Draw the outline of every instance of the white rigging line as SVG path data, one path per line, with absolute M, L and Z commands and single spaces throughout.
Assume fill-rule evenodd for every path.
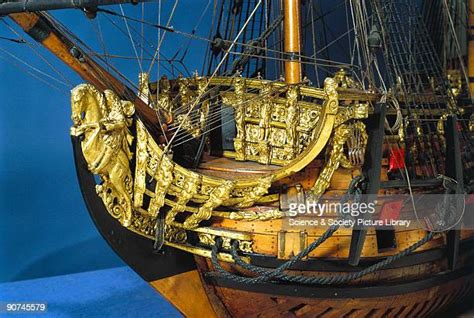
M 63 81 L 53 77 L 56 81 L 62 84 L 71 88 L 73 87 L 72 83 L 69 80 L 64 74 L 60 71 L 44 56 L 40 53 L 38 49 L 37 44 L 31 42 L 24 38 L 6 21 L 2 18 L 0 20 L 4 23 L 7 28 L 21 40 L 43 61 L 58 75 L 62 78 Z M 25 62 L 20 60 L 20 62 L 31 67 L 33 67 Z M 48 77 L 52 77 L 49 74 Z
M 65 92 L 64 88 L 60 88 L 49 81 L 47 79 L 52 80 L 60 84 L 66 85 L 57 79 L 20 59 L 6 50 L 0 47 L 0 51 L 4 53 L 4 56 L 0 55 L 0 57 L 7 61 L 6 55 L 13 59 L 13 64 L 19 69 L 23 71 L 41 81 L 51 87 L 61 92 Z M 48 78 L 46 79 L 39 76 L 38 74 Z
M 123 20 L 125 24 L 128 34 L 129 38 L 133 48 L 135 55 L 137 58 L 138 64 L 141 72 L 143 73 L 143 69 L 141 61 L 139 57 L 135 42 L 131 34 L 128 22 L 128 21 L 124 16 Z M 125 16 L 125 15 L 122 4 L 119 5 L 122 15 Z
M 148 69 L 148 74 L 150 73 L 153 67 L 155 62 L 160 54 L 161 46 L 165 37 L 167 32 L 164 32 L 163 36 L 161 36 L 161 29 L 158 29 L 158 37 L 157 46 L 155 52 L 154 52 L 152 60 Z M 171 22 L 174 16 L 177 6 L 179 2 L 178 0 L 175 0 L 174 4 L 172 8 L 171 12 L 166 24 L 166 27 L 170 27 Z M 158 13 L 158 24 L 161 25 L 161 0 L 159 0 L 158 4 L 159 8 Z M 158 76 L 157 80 L 159 80 L 159 70 L 158 72 Z
M 189 115 L 202 97 L 206 93 L 205 91 L 208 87 L 213 77 L 214 78 L 234 47 L 237 41 L 240 37 L 243 32 L 246 28 L 262 3 L 262 0 L 259 0 L 255 7 L 234 39 L 221 60 L 210 77 L 208 79 L 203 89 L 203 92 L 198 95 L 195 99 L 186 115 L 183 120 L 178 127 L 177 131 L 175 132 L 167 144 L 163 153 L 166 154 L 170 149 L 171 144 L 176 137 Z

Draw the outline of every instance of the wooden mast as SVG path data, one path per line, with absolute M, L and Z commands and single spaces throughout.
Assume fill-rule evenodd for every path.
M 287 83 L 292 84 L 300 83 L 302 81 L 301 74 L 301 65 L 299 56 L 301 52 L 301 22 L 300 15 L 301 5 L 300 0 L 284 0 L 284 36 L 285 66 L 285 78 Z
M 104 68 L 84 52 L 78 48 L 70 38 L 55 26 L 50 21 L 45 13 L 39 12 L 37 13 L 18 13 L 10 14 L 9 17 L 37 42 L 41 44 L 77 73 L 82 78 L 86 81 L 95 86 L 100 90 L 110 89 L 114 91 L 120 98 L 131 101 L 134 103 L 137 114 L 147 127 L 151 131 L 157 136 L 163 135 L 160 124 L 165 132 L 167 129 L 166 124 L 171 122 L 171 117 L 163 112 L 157 113 L 151 108 L 130 88 L 116 78 Z

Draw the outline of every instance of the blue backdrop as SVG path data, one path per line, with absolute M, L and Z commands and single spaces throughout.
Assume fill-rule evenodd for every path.
M 90 219 L 83 202 L 76 178 L 69 135 L 70 122 L 69 89 L 82 81 L 53 56 L 38 46 L 24 33 L 15 34 L 8 28 L 14 25 L 8 18 L 2 18 L 0 26 L 0 36 L 12 38 L 24 37 L 30 43 L 20 44 L 0 39 L 0 72 L 2 80 L 0 86 L 0 282 L 20 280 L 124 265 L 102 239 Z M 81 12 L 68 10 L 54 13 L 70 29 L 98 52 L 104 50 L 100 40 L 100 30 L 107 46 L 107 53 L 131 56 L 135 54 L 121 18 L 113 17 L 114 21 L 122 28 L 122 33 L 113 27 L 108 19 L 102 15 L 95 21 L 88 21 Z M 189 32 L 196 26 L 197 19 L 190 19 L 184 12 L 202 12 L 207 1 L 192 1 L 178 6 L 171 25 Z M 206 43 L 192 43 L 185 60 L 191 71 L 201 68 Z M 175 35 L 167 35 L 163 44 L 163 53 L 170 57 L 179 50 L 183 53 L 189 40 Z M 115 60 L 115 64 L 129 78 L 136 82 L 139 67 L 136 61 L 124 60 Z M 147 28 L 144 33 L 151 44 L 144 44 L 146 51 L 153 53 L 151 45 L 157 43 L 157 29 Z M 153 4 L 146 4 L 145 18 L 157 23 L 156 9 Z M 163 1 L 163 24 L 165 24 L 174 1 Z M 212 8 L 204 16 L 200 30 L 202 35 L 207 36 L 209 18 Z M 127 15 L 141 16 L 141 7 L 125 7 Z M 31 69 L 24 62 L 49 74 L 51 78 Z M 141 41 L 136 40 L 137 51 L 141 54 Z M 129 22 L 133 32 L 141 26 Z M 56 70 L 51 69 L 43 59 L 47 59 Z M 121 11 L 117 6 L 112 10 Z M 39 52 L 43 57 L 38 56 L 35 51 Z M 162 75 L 166 70 L 160 69 Z M 64 76 L 66 81 L 56 71 Z

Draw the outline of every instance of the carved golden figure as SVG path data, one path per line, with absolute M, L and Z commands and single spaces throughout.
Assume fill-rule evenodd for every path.
M 148 209 L 152 216 L 157 216 L 159 212 L 160 208 L 164 206 L 165 201 L 165 197 L 167 193 L 168 189 L 171 184 L 173 180 L 173 172 L 174 166 L 173 162 L 164 155 L 162 155 L 158 164 L 157 172 L 155 177 L 156 181 L 155 197 L 152 198 Z
M 262 89 L 260 93 L 260 99 L 261 103 L 260 110 L 260 119 L 259 123 L 260 131 L 259 140 L 264 141 L 268 140 L 268 136 L 270 128 L 270 115 L 273 104 L 272 99 L 272 85 L 269 83 L 264 83 Z
M 157 105 L 158 107 L 163 109 L 169 113 L 173 111 L 173 108 L 171 100 L 170 91 L 170 83 L 167 77 L 163 76 L 157 84 L 158 85 L 159 85 L 158 89 Z
M 129 165 L 131 154 L 129 147 L 133 138 L 128 130 L 134 110 L 133 104 L 119 99 L 112 91 L 106 90 L 103 94 L 91 85 L 83 84 L 73 89 L 71 98 L 73 126 L 70 133 L 75 136 L 84 136 L 82 143 L 82 150 L 91 172 L 100 176 L 103 183 L 97 186 L 97 191 L 111 214 L 120 220 L 123 225 L 127 227 L 130 225 L 132 216 L 132 190 L 133 182 Z
M 297 143 L 297 127 L 299 118 L 298 97 L 298 86 L 293 85 L 288 88 L 287 95 L 287 122 L 286 129 L 287 143 L 290 148 L 294 148 Z

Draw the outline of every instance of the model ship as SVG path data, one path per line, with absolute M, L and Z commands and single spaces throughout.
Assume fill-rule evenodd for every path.
M 466 1 L 427 1 L 395 0 L 349 1 L 332 8 L 352 13 L 345 30 L 350 40 L 341 49 L 349 52 L 350 61 L 341 62 L 319 55 L 316 44 L 329 27 L 313 17 L 320 1 L 283 0 L 279 1 L 216 1 L 204 74 L 154 77 L 151 72 L 141 72 L 137 88 L 130 87 L 92 55 L 83 43 L 45 11 L 70 7 L 81 8 L 91 19 L 100 14 L 127 16 L 101 6 L 139 1 L 35 1 L 0 1 L 0 12 L 6 14 L 28 34 L 74 70 L 87 82 L 71 90 L 72 122 L 71 134 L 79 182 L 90 214 L 104 238 L 121 258 L 187 317 L 424 317 L 438 312 L 471 293 L 474 233 L 467 224 L 472 209 L 473 171 L 474 159 L 472 151 L 474 124 L 471 102 L 474 73 L 474 44 L 471 33 L 474 17 Z M 333 202 L 368 202 L 378 197 L 374 214 L 361 220 L 335 212 L 330 224 L 322 223 L 323 215 L 311 216 L 310 221 L 320 226 L 291 226 L 289 220 L 296 205 L 307 207 L 310 202 L 328 206 Z M 420 194 L 436 195 L 445 205 L 435 204 L 436 213 L 417 210 L 414 197 Z M 397 221 L 405 207 L 416 222 L 425 226 L 407 227 Z M 185 33 L 166 25 L 154 24 L 163 33 Z M 392 203 L 389 197 L 408 196 L 412 201 Z M 395 212 L 386 214 L 388 206 L 395 207 Z M 372 224 L 388 225 L 382 229 Z

